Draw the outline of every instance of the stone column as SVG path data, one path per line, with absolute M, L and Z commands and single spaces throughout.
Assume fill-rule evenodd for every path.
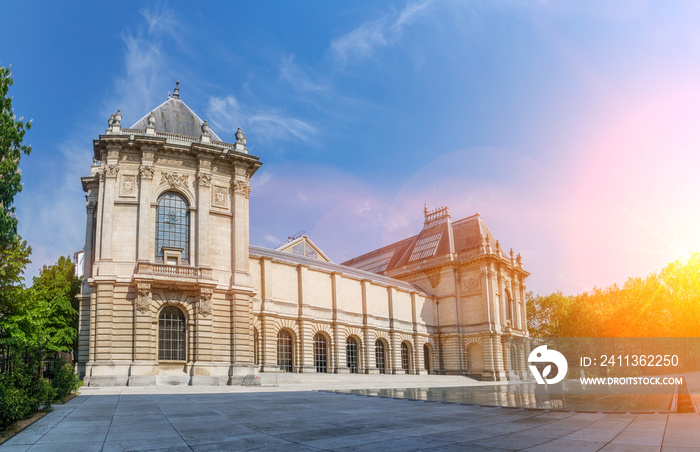
M 337 319 L 337 295 L 338 281 L 340 277 L 340 273 L 332 272 L 331 277 L 332 303 L 332 342 L 331 346 L 332 352 L 332 365 L 330 370 L 334 373 L 347 373 L 342 370 L 340 362 L 341 350 L 340 344 L 341 338 L 341 331 Z
M 395 330 L 393 302 L 396 289 L 392 287 L 387 288 L 389 308 L 390 327 L 389 338 L 389 350 L 387 351 L 388 359 L 388 368 L 387 373 L 397 374 L 401 368 L 398 364 L 400 359 L 400 346 L 397 341 L 397 336 Z M 397 359 L 397 354 L 399 355 Z
M 367 280 L 361 280 L 362 304 L 363 332 L 362 342 L 364 346 L 361 355 L 361 362 L 358 364 L 361 369 L 358 369 L 359 373 L 377 373 L 379 372 L 376 366 L 372 367 L 370 365 L 371 359 L 370 361 L 371 352 L 369 334 L 368 321 L 367 298 L 368 284 L 371 283 Z
M 150 146 L 142 146 L 142 161 L 139 170 L 139 195 L 138 218 L 138 254 L 137 259 L 140 261 L 154 261 L 155 256 L 150 254 L 150 241 L 151 233 L 155 226 L 155 221 L 151 217 L 151 190 L 152 180 L 154 176 L 155 168 L 153 164 L 153 158 L 156 147 Z

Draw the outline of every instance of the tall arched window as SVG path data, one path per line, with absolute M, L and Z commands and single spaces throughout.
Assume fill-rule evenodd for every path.
M 357 341 L 353 338 L 349 337 L 346 342 L 346 351 L 347 367 L 349 368 L 351 373 L 358 373 L 358 345 Z
M 286 330 L 282 330 L 278 333 L 277 344 L 277 363 L 281 370 L 287 372 L 292 372 L 293 368 L 292 338 L 290 333 Z
M 378 371 L 382 374 L 386 373 L 386 354 L 384 342 L 380 339 L 378 339 L 375 344 L 375 348 L 376 368 L 380 370 Z
M 322 333 L 317 333 L 314 337 L 314 362 L 317 373 L 327 373 L 327 342 L 325 337 Z
M 409 348 L 406 342 L 402 342 L 401 345 L 401 357 L 402 369 L 407 372 L 409 371 L 410 367 Z
M 158 330 L 159 339 L 158 356 L 159 360 L 165 360 L 186 361 L 186 320 L 182 311 L 176 307 L 172 306 L 166 306 L 161 312 L 159 316 L 159 332 Z
M 190 223 L 189 206 L 186 200 L 182 195 L 172 192 L 166 192 L 159 197 L 156 212 L 156 261 L 176 265 L 189 263 L 189 239 Z

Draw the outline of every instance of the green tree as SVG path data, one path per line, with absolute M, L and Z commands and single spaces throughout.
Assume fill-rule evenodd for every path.
M 77 335 L 75 324 L 77 312 L 74 307 L 77 302 L 76 297 L 80 287 L 80 280 L 75 277 L 73 264 L 69 258 L 61 256 L 56 264 L 42 269 L 39 276 L 34 278 L 34 284 L 20 296 L 22 306 L 6 318 L 4 324 L 6 335 L 5 341 L 7 345 L 22 348 L 30 347 L 38 350 L 42 353 L 61 352 L 69 352 L 73 349 Z
M 14 114 L 12 104 L 12 98 L 8 96 L 9 89 L 14 83 L 9 68 L 0 67 L 0 246 L 5 246 L 13 241 L 17 233 L 17 220 L 14 214 L 15 208 L 13 204 L 14 196 L 22 190 L 21 177 L 19 170 L 19 163 L 22 152 L 28 155 L 31 151 L 31 146 L 21 144 L 26 131 L 31 128 L 31 121 L 24 123 L 21 119 L 17 120 Z

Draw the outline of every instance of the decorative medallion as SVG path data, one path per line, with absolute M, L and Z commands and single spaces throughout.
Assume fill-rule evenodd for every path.
M 225 187 L 215 186 L 212 195 L 212 202 L 213 206 L 218 207 L 227 208 L 228 189 Z
M 136 175 L 122 175 L 122 182 L 120 191 L 120 195 L 123 196 L 132 197 L 136 195 Z
M 479 279 L 475 278 L 462 278 L 461 281 L 461 286 L 462 292 L 469 292 L 478 291 L 480 287 L 480 284 Z

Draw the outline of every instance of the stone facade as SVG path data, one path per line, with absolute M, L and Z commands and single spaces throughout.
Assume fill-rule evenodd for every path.
M 177 86 L 174 95 L 127 130 L 121 128 L 121 112 L 111 116 L 107 131 L 94 142 L 94 162 L 89 176 L 82 179 L 87 213 L 83 287 L 80 300 L 78 367 L 86 385 L 237 384 L 256 372 L 458 373 L 491 380 L 525 377 L 527 351 L 524 270 L 519 257 L 507 256 L 477 216 L 452 223 L 447 211 L 426 212 L 426 225 L 419 235 L 341 264 L 334 264 L 306 236 L 277 250 L 249 246 L 250 179 L 262 163 L 248 152 L 242 130 L 237 131 L 235 144 L 224 143 L 180 100 Z M 481 231 L 475 244 L 473 229 Z

